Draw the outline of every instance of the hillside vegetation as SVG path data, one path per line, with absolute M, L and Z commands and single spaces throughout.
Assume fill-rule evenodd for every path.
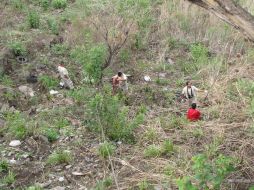
M 152 190 L 254 190 L 254 97 L 254 52 L 253 43 L 248 41 L 243 34 L 204 10 L 184 0 L 1 0 L 0 7 L 0 150 L 0 189 L 31 190 L 51 189 L 56 190 L 113 190 L 117 189 Z M 202 113 L 203 119 L 197 122 L 190 122 L 186 119 L 187 103 L 181 101 L 179 96 L 187 80 L 191 80 L 196 87 L 208 90 L 208 96 L 201 92 L 198 95 L 198 108 Z M 129 74 L 129 88 L 128 93 L 119 92 L 116 96 L 112 96 L 111 77 L 119 71 Z M 64 64 L 75 86 L 74 90 L 60 89 L 57 68 L 59 64 Z M 236 0 L 243 7 L 253 14 L 254 8 L 252 0 Z M 23 93 L 19 90 L 21 85 L 33 88 L 34 96 Z M 27 79 L 30 75 L 37 76 L 37 81 L 31 84 Z M 14 140 L 18 140 L 22 143 L 16 147 L 10 144 Z M 152 81 L 146 82 L 143 76 L 149 76 Z M 58 94 L 50 94 L 50 90 L 57 90 Z

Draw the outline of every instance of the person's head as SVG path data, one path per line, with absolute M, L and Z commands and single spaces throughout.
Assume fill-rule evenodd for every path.
M 192 109 L 196 109 L 197 106 L 196 103 L 192 103 L 191 106 Z
M 186 84 L 186 86 L 190 88 L 192 84 L 191 81 L 187 81 Z
M 122 76 L 122 72 L 118 72 L 118 77 L 121 77 Z

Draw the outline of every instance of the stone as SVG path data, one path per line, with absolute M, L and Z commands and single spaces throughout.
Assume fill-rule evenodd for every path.
M 30 97 L 28 96 L 33 97 L 34 96 L 34 92 L 33 89 L 27 86 L 23 85 L 22 85 L 18 87 L 19 91 L 23 93 L 25 96 Z
M 49 92 L 51 95 L 55 95 L 59 93 L 59 92 L 54 90 L 50 90 Z
M 13 157 L 10 161 L 9 159 L 9 163 L 12 164 L 16 164 L 17 163 L 16 159 L 15 161 Z
M 61 182 L 62 182 L 66 179 L 63 177 L 59 177 L 58 181 Z
M 10 146 L 15 147 L 21 145 L 21 142 L 18 140 L 12 140 L 9 145 Z
M 147 82 L 151 81 L 151 80 L 150 76 L 144 76 L 144 80 Z
M 56 187 L 49 189 L 52 190 L 65 190 L 65 187 L 57 186 Z
M 65 166 L 66 169 L 70 169 L 72 166 L 73 165 L 69 165 Z

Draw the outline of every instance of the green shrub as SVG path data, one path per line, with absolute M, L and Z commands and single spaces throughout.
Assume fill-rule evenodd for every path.
M 50 0 L 40 0 L 39 5 L 45 10 L 47 10 L 49 8 L 50 4 Z
M 57 151 L 53 153 L 49 156 L 47 160 L 47 164 L 54 165 L 62 164 L 64 163 L 68 164 L 71 163 L 71 162 L 73 159 L 71 152 L 66 150 L 60 150 L 58 151 Z
M 155 145 L 151 145 L 147 147 L 144 151 L 144 156 L 148 158 L 153 157 L 158 157 L 162 154 L 161 153 L 160 147 L 159 147 Z
M 18 112 L 14 112 L 16 113 L 8 113 L 6 117 L 6 125 L 8 129 L 8 132 L 13 136 L 19 139 L 23 139 L 24 138 L 28 135 L 28 131 L 26 127 L 26 123 L 27 123 L 26 119 Z
M 115 151 L 115 147 L 114 145 L 110 143 L 105 141 L 105 142 L 100 145 L 98 150 L 99 154 L 102 158 L 106 158 L 112 155 L 113 155 L 114 151 Z
M 15 56 L 23 56 L 27 54 L 27 51 L 25 46 L 23 42 L 19 41 L 14 41 L 10 43 L 9 46 L 9 47 Z
M 192 169 L 194 173 L 194 177 L 197 183 L 194 185 L 188 177 L 184 177 L 178 180 L 178 184 L 179 190 L 187 190 L 191 189 L 195 190 L 200 189 L 210 189 L 219 190 L 222 183 L 229 173 L 233 171 L 233 159 L 222 155 L 217 156 L 214 160 L 209 159 L 205 154 L 200 154 L 196 156 L 195 155 L 192 159 L 193 163 Z
M 68 47 L 64 44 L 56 44 L 51 47 L 52 52 L 56 55 L 60 55 L 65 56 L 67 55 L 68 57 Z
M 7 75 L 2 75 L 1 77 L 0 75 L 0 80 L 1 84 L 3 84 L 5 86 L 9 86 L 10 87 L 14 86 L 14 81 Z
M 120 51 L 119 56 L 121 62 L 125 64 L 129 61 L 131 56 L 129 51 L 127 50 L 129 49 L 124 49 Z
M 27 190 L 43 190 L 43 188 L 37 185 L 33 185 L 35 186 L 31 186 L 27 188 L 25 189 Z
M 61 129 L 69 125 L 69 121 L 67 119 L 60 117 L 62 118 L 58 118 L 55 124 L 55 126 L 58 128 L 56 129 Z
M 50 18 L 52 19 L 48 19 L 47 22 L 49 28 L 53 34 L 58 35 L 59 33 L 59 23 L 55 20 L 57 19 Z
M 35 11 L 30 11 L 28 14 L 28 20 L 30 28 L 39 28 L 40 22 L 40 18 L 39 14 Z
M 49 90 L 54 88 L 57 87 L 58 83 L 58 82 L 59 81 L 54 78 L 47 75 L 43 75 L 38 78 L 40 79 L 38 79 L 43 88 L 47 89 Z
M 52 0 L 52 2 L 51 2 L 53 7 L 56 9 L 63 9 L 67 7 L 67 0 Z
M 22 0 L 11 0 L 11 4 L 13 5 L 15 9 L 22 10 L 24 7 L 24 2 L 23 4 Z
M 112 184 L 112 178 L 108 177 L 110 178 L 103 179 L 105 180 L 98 181 L 95 187 L 96 188 L 91 189 L 94 190 L 104 190 L 111 186 Z
M 45 128 L 44 134 L 48 139 L 49 142 L 53 142 L 57 140 L 59 138 L 59 134 L 57 130 L 53 128 L 47 128 L 46 130 Z
M 16 176 L 13 172 L 9 171 L 7 175 L 2 178 L 4 179 L 1 180 L 3 184 L 11 185 L 12 184 L 15 182 L 15 176 Z
M 128 142 L 134 142 L 134 137 L 133 130 L 137 127 L 143 122 L 144 118 L 144 114 L 140 113 L 132 118 L 127 117 L 129 112 L 128 108 L 123 106 L 123 102 L 116 96 L 111 96 L 107 94 L 103 96 L 102 94 L 98 94 L 93 97 L 87 107 L 87 125 L 91 130 L 99 132 L 103 129 L 107 137 L 112 140 L 116 141 L 120 140 Z
M 165 140 L 162 145 L 161 148 L 161 153 L 164 154 L 172 154 L 173 150 L 174 152 L 174 147 L 172 142 L 169 140 Z
M 87 63 L 83 65 L 85 73 L 87 74 L 89 78 L 94 80 L 96 82 L 100 81 L 100 80 L 102 76 L 103 66 L 105 62 L 106 57 L 106 53 L 107 51 L 104 45 L 99 45 L 92 47 L 88 52 Z
M 153 142 L 159 139 L 159 136 L 157 132 L 154 128 L 149 128 L 144 134 L 144 139 L 148 141 Z
M 155 188 L 146 180 L 142 180 L 144 181 L 141 181 L 138 185 L 139 190 L 152 190 Z
M 9 164 L 7 160 L 1 160 L 0 163 L 0 173 L 3 172 L 7 172 L 9 169 Z

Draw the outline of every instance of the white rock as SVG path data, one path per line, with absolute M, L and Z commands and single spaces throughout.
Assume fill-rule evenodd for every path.
M 16 164 L 17 163 L 16 159 L 15 161 L 13 157 L 10 161 L 9 159 L 9 163 L 12 164 Z
M 50 92 L 48 92 L 52 95 L 55 95 L 59 93 L 59 92 L 54 90 L 50 90 Z
M 49 190 L 65 190 L 65 187 L 64 187 L 59 186 L 55 187 Z
M 14 140 L 10 142 L 9 146 L 15 147 L 21 145 L 21 142 L 18 140 Z
M 59 177 L 58 181 L 61 182 L 62 182 L 66 179 L 63 177 Z
M 81 176 L 85 175 L 85 173 L 77 172 L 72 172 L 72 175 L 77 176 Z
M 151 80 L 150 76 L 144 76 L 144 80 L 147 82 L 151 81 Z
M 27 86 L 21 85 L 23 86 L 19 86 L 18 88 L 20 92 L 21 92 L 26 96 L 34 97 L 32 96 L 34 96 L 34 92 L 33 89 Z
M 70 169 L 72 166 L 73 165 L 69 165 L 65 166 L 66 169 Z

